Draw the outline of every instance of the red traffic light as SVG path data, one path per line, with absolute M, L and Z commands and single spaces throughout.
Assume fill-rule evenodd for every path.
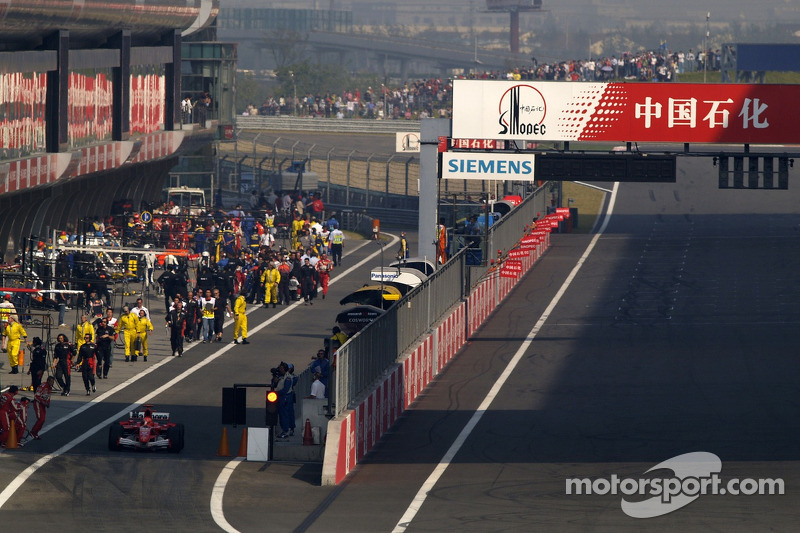
M 266 397 L 267 402 L 270 403 L 276 403 L 278 400 L 278 396 L 277 392 L 273 391 L 268 391 Z

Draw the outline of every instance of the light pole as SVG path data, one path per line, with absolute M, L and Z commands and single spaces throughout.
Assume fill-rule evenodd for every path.
M 710 28 L 709 23 L 710 15 L 710 11 L 708 11 L 706 19 L 706 30 L 704 42 L 704 62 L 703 60 L 704 66 L 704 83 L 706 83 L 707 67 L 709 57 L 708 50 L 708 42 L 710 35 Z
M 380 277 L 381 275 L 380 286 L 380 306 L 382 310 L 384 307 L 384 298 L 383 300 L 384 292 L 384 248 L 385 244 L 379 237 L 377 242 L 380 247 L 380 258 L 381 270 Z
M 382 100 L 383 110 L 383 117 L 384 119 L 388 119 L 388 110 L 386 106 L 386 87 L 385 83 L 381 83 Z

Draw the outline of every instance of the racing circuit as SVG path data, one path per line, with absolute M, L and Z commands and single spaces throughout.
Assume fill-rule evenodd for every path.
M 679 158 L 676 184 L 618 184 L 606 196 L 606 224 L 595 234 L 553 234 L 550 249 L 404 416 L 339 487 L 319 487 L 320 463 L 249 463 L 216 456 L 220 435 L 220 385 L 263 374 L 289 356 L 296 365 L 313 354 L 338 299 L 363 282 L 376 259 L 370 244 L 350 247 L 327 300 L 311 308 L 251 309 L 251 346 L 194 345 L 181 360 L 157 356 L 148 371 L 135 375 L 118 362 L 112 371 L 126 380 L 92 398 L 92 404 L 54 399 L 56 412 L 73 417 L 43 434 L 43 441 L 0 454 L 0 517 L 8 528 L 47 527 L 66 529 L 112 530 L 147 519 L 180 531 L 442 531 L 640 529 L 663 531 L 707 529 L 738 531 L 793 529 L 797 494 L 798 374 L 793 348 L 800 342 L 797 271 L 800 256 L 793 247 L 800 225 L 796 187 L 785 191 L 719 190 L 706 160 Z M 620 511 L 621 495 L 565 495 L 566 478 L 637 477 L 666 459 L 699 450 L 720 456 L 723 478 L 784 478 L 785 496 L 705 495 L 683 508 L 657 518 L 637 520 Z M 186 425 L 186 447 L 180 455 L 108 452 L 107 425 L 146 400 Z M 250 416 L 261 416 L 262 399 L 249 396 Z M 237 449 L 239 435 L 232 435 L 231 448 Z

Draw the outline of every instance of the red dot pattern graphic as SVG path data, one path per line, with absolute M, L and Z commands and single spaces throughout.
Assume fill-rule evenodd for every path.
M 586 84 L 586 88 L 581 88 L 574 93 L 573 98 L 562 111 L 558 118 L 557 127 L 563 138 L 583 141 L 596 140 L 615 126 L 623 117 L 628 95 L 624 84 Z

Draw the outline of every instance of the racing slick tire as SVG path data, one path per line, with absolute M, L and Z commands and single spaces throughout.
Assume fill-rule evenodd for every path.
M 168 452 L 173 453 L 178 453 L 182 450 L 183 446 L 183 424 L 175 424 L 177 425 L 168 428 L 167 433 L 167 438 L 169 441 Z
M 121 449 L 119 442 L 120 439 L 123 435 L 123 428 L 119 423 L 115 423 L 110 426 L 109 431 L 109 439 L 108 444 L 109 450 L 113 451 L 117 451 Z

